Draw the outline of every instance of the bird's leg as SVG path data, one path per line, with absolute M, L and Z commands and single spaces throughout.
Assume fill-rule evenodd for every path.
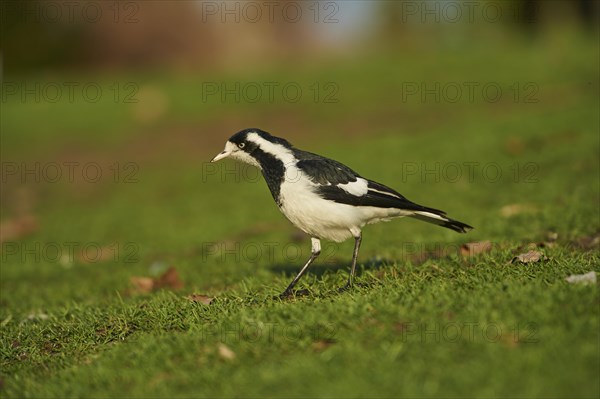
M 352 262 L 350 273 L 348 281 L 345 286 L 341 287 L 338 291 L 344 291 L 352 287 L 354 282 L 355 272 L 358 254 L 360 247 L 362 238 L 362 234 L 360 231 L 355 237 L 355 243 Z
M 303 267 L 297 275 L 292 281 L 286 289 L 279 297 L 287 297 L 292 294 L 292 290 L 297 283 L 315 259 L 320 255 L 321 249 L 320 240 L 317 238 L 311 238 L 311 245 L 312 243 L 311 252 L 311 256 Z

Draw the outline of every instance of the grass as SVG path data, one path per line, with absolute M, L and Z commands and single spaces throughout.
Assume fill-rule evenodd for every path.
M 109 177 L 111 164 L 133 162 L 139 167 L 133 183 L 110 180 L 20 184 L 12 178 L 2 187 L 3 221 L 19 217 L 19 204 L 28 203 L 40 226 L 33 234 L 3 243 L 0 291 L 0 396 L 5 397 L 458 397 L 599 397 L 599 298 L 597 285 L 583 286 L 566 283 L 565 276 L 600 270 L 598 245 L 585 245 L 585 238 L 599 236 L 599 113 L 596 44 L 577 41 L 562 47 L 526 46 L 511 48 L 512 57 L 485 47 L 461 58 L 443 48 L 433 57 L 378 57 L 348 66 L 324 66 L 320 71 L 273 71 L 275 81 L 336 81 L 340 88 L 339 103 L 323 105 L 305 99 L 299 104 L 203 104 L 196 111 L 198 77 L 156 77 L 153 82 L 172 102 L 162 118 L 147 126 L 131 117 L 129 106 L 108 101 L 102 105 L 6 103 L 2 115 L 4 161 L 97 161 Z M 212 170 L 206 162 L 237 128 L 255 125 L 289 136 L 297 146 L 337 158 L 363 174 L 395 187 L 413 201 L 446 210 L 451 216 L 477 227 L 466 236 L 407 219 L 365 227 L 358 287 L 341 295 L 335 290 L 345 282 L 353 243 L 325 244 L 323 255 L 300 284 L 312 293 L 286 301 L 274 300 L 308 256 L 310 245 L 279 214 L 263 181 L 231 162 Z M 524 104 L 507 97 L 496 103 L 397 101 L 403 82 L 467 81 L 498 82 L 504 89 L 516 81 L 532 81 L 539 86 L 538 102 Z M 129 279 L 135 276 L 159 276 L 169 264 L 175 267 L 185 288 L 135 292 Z M 455 251 L 460 243 L 491 240 L 493 250 L 466 258 Z M 110 253 L 108 259 L 92 263 L 76 255 L 90 242 Z M 530 264 L 511 263 L 512 258 L 534 247 L 548 258 Z M 186 298 L 195 292 L 216 298 L 209 306 Z M 75 244 L 75 258 L 54 256 L 56 244 L 64 252 Z M 447 165 L 460 165 L 461 177 L 453 179 Z M 553 68 L 540 68 L 555 57 L 562 61 Z M 477 65 L 503 65 L 498 72 Z M 234 77 L 215 74 L 214 79 L 229 81 Z M 502 176 L 489 175 L 491 163 Z M 463 162 L 474 164 L 471 177 Z M 559 237 L 549 244 L 548 232 Z M 189 150 L 190 143 L 206 146 Z

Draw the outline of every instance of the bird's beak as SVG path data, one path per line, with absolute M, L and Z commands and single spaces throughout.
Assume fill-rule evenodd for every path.
M 211 161 L 211 162 L 215 162 L 227 157 L 231 154 L 231 151 L 225 149 L 214 157 Z

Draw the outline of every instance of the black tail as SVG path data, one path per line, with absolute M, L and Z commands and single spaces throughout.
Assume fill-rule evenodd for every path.
M 425 211 L 416 211 L 411 217 L 430 223 L 445 227 L 460 233 L 465 233 L 474 228 L 473 227 L 459 221 L 451 219 L 446 216 L 445 212 L 441 211 L 431 208 L 425 208 L 424 207 Z

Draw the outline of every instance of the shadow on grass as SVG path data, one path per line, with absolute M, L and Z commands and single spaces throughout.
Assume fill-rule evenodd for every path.
M 335 262 L 330 262 L 323 264 L 316 263 L 311 265 L 304 276 L 312 274 L 320 278 L 327 273 L 336 273 L 339 271 L 343 271 L 349 273 L 351 265 L 350 259 L 346 262 L 336 260 Z M 396 264 L 395 260 L 385 259 L 372 259 L 364 263 L 357 264 L 356 271 L 356 276 L 359 276 L 368 270 L 372 271 Z M 276 264 L 269 267 L 272 272 L 277 274 L 281 273 L 287 277 L 294 278 L 303 266 L 304 262 L 296 264 L 287 263 L 285 264 Z

